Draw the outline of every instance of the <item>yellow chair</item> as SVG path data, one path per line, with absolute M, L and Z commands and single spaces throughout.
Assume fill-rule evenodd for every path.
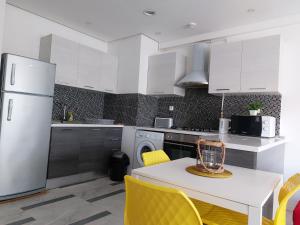
M 278 200 L 279 202 L 279 206 L 276 213 L 274 221 L 263 217 L 263 225 L 286 225 L 286 209 L 288 201 L 300 188 L 300 174 L 297 174 L 288 179 L 288 180 L 283 186 L 280 191 Z M 236 212 L 220 207 L 214 206 L 212 210 L 207 214 L 202 216 L 204 223 L 208 225 L 244 225 L 248 224 L 248 217 L 247 215 Z M 197 202 L 194 202 L 196 206 L 197 208 Z
M 158 150 L 154 151 L 148 152 L 142 154 L 143 162 L 144 162 L 144 166 L 149 166 L 161 163 L 170 161 L 170 159 L 166 153 L 162 150 Z
M 125 225 L 202 225 L 202 220 L 197 210 L 189 198 L 182 192 L 176 189 L 158 186 L 138 180 L 130 176 L 125 176 L 126 198 L 125 210 L 124 217 Z
M 161 163 L 170 161 L 170 159 L 166 153 L 162 150 L 157 150 L 155 151 L 147 152 L 142 154 L 142 157 L 144 162 L 144 166 L 148 166 L 155 165 Z M 204 215 L 205 215 L 211 211 L 214 207 L 215 206 L 204 202 L 203 202 L 193 199 L 190 200 L 193 202 L 201 216 Z

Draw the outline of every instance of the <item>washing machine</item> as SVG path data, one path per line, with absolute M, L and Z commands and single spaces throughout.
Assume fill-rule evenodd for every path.
M 138 130 L 136 131 L 135 146 L 133 160 L 133 168 L 137 168 L 145 166 L 144 165 L 142 158 L 142 153 L 158 150 L 163 149 L 164 135 L 164 133 L 154 132 L 148 131 Z

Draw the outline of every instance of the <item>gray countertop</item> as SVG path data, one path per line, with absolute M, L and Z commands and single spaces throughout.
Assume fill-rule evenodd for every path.
M 100 127 L 107 128 L 105 127 L 110 128 L 121 128 L 125 126 L 123 125 L 113 125 L 115 124 L 111 125 L 97 124 L 78 123 L 52 123 L 51 127 Z
M 207 139 L 212 140 L 219 140 L 224 142 L 227 148 L 247 151 L 256 152 L 261 152 L 267 150 L 276 146 L 284 144 L 287 140 L 283 137 L 267 138 L 253 137 L 243 136 L 228 134 L 210 133 L 206 136 L 207 133 L 203 132 L 198 132 L 182 130 L 170 129 L 155 128 L 149 127 L 137 127 L 137 130 L 144 130 L 162 132 L 167 133 L 165 132 L 177 133 L 188 134 L 202 136 Z

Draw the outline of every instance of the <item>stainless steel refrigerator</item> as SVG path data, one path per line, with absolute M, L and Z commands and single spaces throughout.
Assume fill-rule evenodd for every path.
M 47 166 L 48 162 L 50 134 L 55 76 L 55 65 L 27 58 L 9 54 L 3 54 L 1 62 L 1 96 L 0 153 L 0 200 L 8 199 L 38 192 L 42 190 L 46 187 Z

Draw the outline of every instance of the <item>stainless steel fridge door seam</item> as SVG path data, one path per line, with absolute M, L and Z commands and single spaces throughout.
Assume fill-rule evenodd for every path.
M 51 97 L 51 98 L 54 96 L 39 94 L 35 94 L 22 92 L 8 91 L 1 91 L 4 93 L 11 93 L 20 94 L 32 96 L 36 96 L 47 97 Z

